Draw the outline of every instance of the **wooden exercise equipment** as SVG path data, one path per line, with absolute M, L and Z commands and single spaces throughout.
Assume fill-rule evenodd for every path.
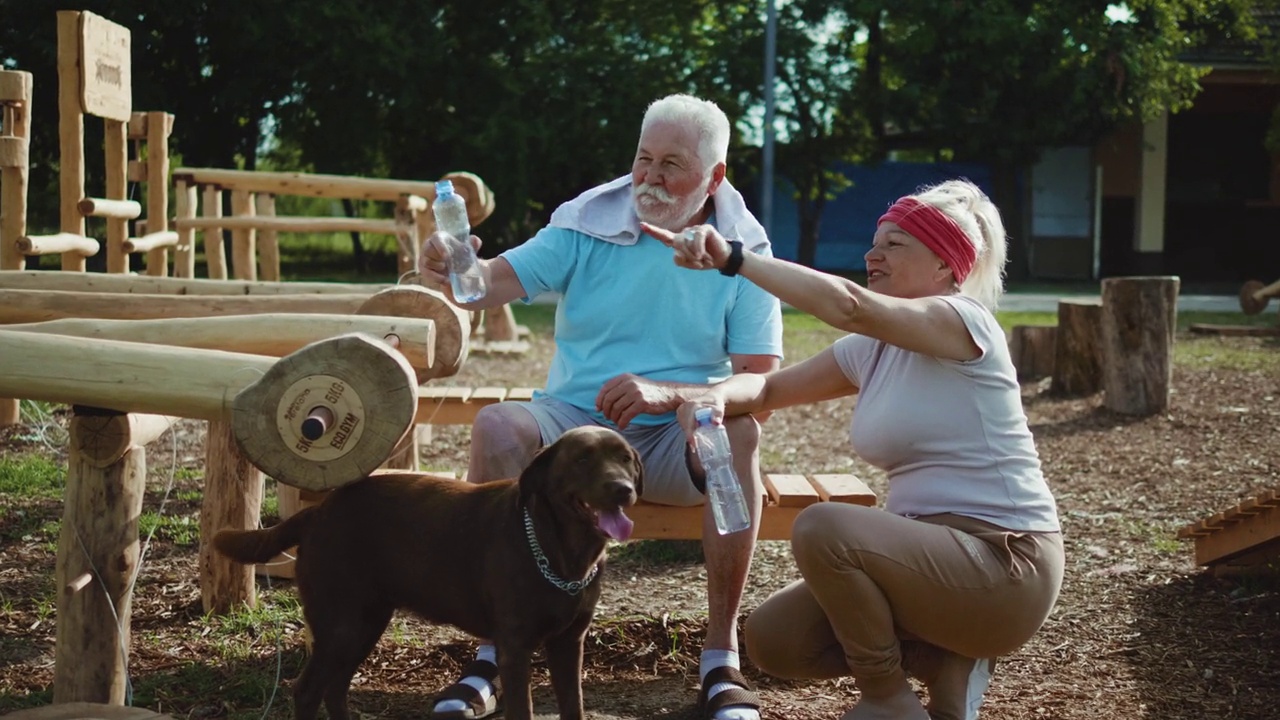
M 35 290 L 172 295 L 223 295 L 240 296 L 330 294 L 370 294 L 395 286 L 389 284 L 320 282 L 249 281 L 95 273 L 76 274 L 39 271 L 0 272 L 0 290 Z
M 0 71 L 0 180 L 0 271 L 21 270 L 25 265 L 25 256 L 18 250 L 18 239 L 26 234 L 29 168 L 30 116 L 32 93 L 32 74 L 24 71 Z M 13 398 L 0 398 L 0 427 L 15 425 L 20 421 L 19 402 Z
M 281 359 L 246 354 L 107 340 L 88 342 L 78 337 L 0 330 L 0 393 L 22 392 L 34 399 L 132 412 L 153 413 L 208 420 L 230 420 L 249 458 L 280 481 L 311 489 L 327 489 L 358 479 L 379 466 L 409 428 L 417 411 L 417 380 L 413 369 L 401 354 L 380 341 L 356 333 L 313 343 Z M 327 407 L 339 421 L 313 441 L 303 425 L 313 407 Z M 350 432 L 353 421 L 360 432 Z
M 185 243 L 193 243 L 196 231 L 202 233 L 210 278 L 256 280 L 260 272 L 264 280 L 280 280 L 278 232 L 357 232 L 389 234 L 397 237 L 399 274 L 410 272 L 416 267 L 421 240 L 434 230 L 434 220 L 428 206 L 435 196 L 434 182 L 368 178 L 293 172 L 266 172 L 200 168 L 177 168 L 173 172 L 177 202 L 176 228 Z M 279 194 L 345 200 L 369 200 L 393 203 L 392 219 L 332 217 L 277 217 L 275 199 Z M 494 197 L 482 180 L 470 172 L 452 172 L 441 178 L 452 180 L 460 195 L 467 200 L 468 214 L 473 228 L 494 212 Z M 223 229 L 232 231 L 232 258 L 229 266 L 221 240 Z M 230 192 L 231 215 L 222 215 L 223 193 Z
M 128 643 L 133 574 L 138 562 L 138 524 L 146 479 L 145 445 L 168 429 L 169 419 L 123 413 L 150 413 L 227 423 L 233 433 L 209 431 L 209 442 L 230 467 L 208 467 L 201 517 L 203 538 L 219 527 L 254 527 L 261 507 L 262 475 L 247 459 L 286 483 L 313 490 L 329 489 L 364 477 L 380 465 L 411 426 L 417 410 L 417 377 L 401 354 L 380 340 L 355 333 L 313 343 L 279 360 L 256 355 L 29 332 L 0 331 L 0 392 L 72 404 L 67 483 L 57 565 L 58 613 L 54 701 L 124 702 L 125 661 L 119 649 Z M 255 603 L 252 569 L 216 559 L 211 547 L 202 542 L 200 561 L 201 596 L 207 611 L 224 612 L 233 605 Z M 236 447 L 221 444 L 234 433 Z
M 343 334 L 360 333 L 381 338 L 401 353 L 413 368 L 420 384 L 431 377 L 435 350 L 435 322 L 429 319 L 372 315 L 347 315 L 274 313 L 261 315 L 219 316 L 174 319 L 116 320 L 73 318 L 43 322 L 2 326 L 4 330 L 16 332 L 37 332 L 80 337 L 93 340 L 105 339 L 282 357 L 314 342 Z
M 1268 567 L 1274 570 L 1280 557 L 1280 491 L 1267 490 L 1226 510 L 1211 515 L 1180 529 L 1176 537 L 1195 541 L 1195 563 L 1212 568 L 1217 573 L 1263 569 Z
M 1249 280 L 1243 284 L 1239 294 L 1240 305 L 1242 312 L 1248 315 L 1260 314 L 1266 307 L 1270 299 L 1274 297 L 1280 297 L 1280 279 L 1268 285 L 1256 280 Z

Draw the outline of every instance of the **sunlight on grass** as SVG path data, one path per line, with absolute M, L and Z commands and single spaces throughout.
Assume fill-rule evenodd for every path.
M 178 516 L 172 515 L 160 515 L 154 512 L 146 511 L 139 518 L 139 535 L 144 538 L 153 536 L 158 539 L 168 540 L 180 546 L 187 546 L 194 547 L 198 542 L 200 525 L 198 517 L 187 515 Z
M 29 499 L 62 497 L 66 474 L 65 469 L 49 459 L 38 455 L 25 455 L 18 457 L 0 457 L 0 494 Z

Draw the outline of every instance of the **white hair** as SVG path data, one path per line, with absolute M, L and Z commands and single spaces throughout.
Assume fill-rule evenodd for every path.
M 699 138 L 698 157 L 708 170 L 718 163 L 726 163 L 731 130 L 727 116 L 715 103 L 686 94 L 672 94 L 651 103 L 646 110 L 641 129 L 641 135 L 655 122 L 668 122 L 694 126 Z
M 912 197 L 941 211 L 958 225 L 974 248 L 976 260 L 973 268 L 960 287 L 962 293 L 977 300 L 994 312 L 1004 291 L 1004 275 L 1007 251 L 1007 236 L 998 208 L 979 187 L 967 180 L 950 180 L 921 190 Z

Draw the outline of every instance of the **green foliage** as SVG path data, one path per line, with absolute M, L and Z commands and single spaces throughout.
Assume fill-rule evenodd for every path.
M 77 5 L 131 29 L 134 108 L 175 113 L 173 148 L 188 166 L 277 168 L 422 180 L 460 169 L 475 172 L 496 192 L 497 211 L 481 230 L 487 255 L 528 238 L 558 203 L 601 181 L 627 172 L 644 108 L 655 98 L 674 91 L 694 92 L 718 101 L 741 130 L 731 156 L 733 181 L 743 187 L 759 172 L 756 154 L 742 139 L 758 137 L 763 85 L 766 1 L 652 0 L 642 6 L 625 0 L 467 0 L 356 2 L 169 3 L 164 0 L 87 0 Z M 811 259 L 824 205 L 849 182 L 829 169 L 834 161 L 877 162 L 893 150 L 1015 164 L 1033 159 L 1043 147 L 1093 140 L 1116 125 L 1183 108 L 1193 99 L 1203 70 L 1179 61 L 1184 51 L 1214 39 L 1249 40 L 1256 36 L 1246 0 L 1134 0 L 1125 20 L 1107 16 L 1108 4 L 1082 0 L 1052 2 L 912 0 L 891 4 L 861 0 L 796 0 L 778 3 L 777 42 L 778 171 L 795 186 L 800 203 L 801 261 Z M 57 229 L 56 10 L 64 5 L 50 0 L 0 0 L 0 65 L 35 73 L 29 225 L 33 233 Z M 101 121 L 85 119 L 89 195 L 102 188 Z M 351 242 L 335 236 L 290 250 L 296 256 L 322 258 L 324 245 Z M 282 198 L 282 210 L 314 210 L 315 201 Z M 386 272 L 358 255 L 352 274 Z
M 19 456 L 0 457 L 0 495 L 25 499 L 38 499 L 61 498 L 65 482 L 66 471 L 51 459 L 40 455 L 28 454 Z

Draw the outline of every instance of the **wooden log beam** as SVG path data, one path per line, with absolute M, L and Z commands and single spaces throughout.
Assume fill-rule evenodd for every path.
M 383 284 L 312 282 L 254 282 L 212 279 L 172 278 L 96 273 L 78 274 L 42 271 L 0 271 L 0 290 L 40 290 L 187 295 L 224 295 L 373 294 L 395 285 Z
M 1125 277 L 1107 278 L 1102 281 L 1103 304 L 1101 330 L 1104 406 L 1116 412 L 1131 415 L 1149 415 L 1165 411 L 1169 405 L 1172 386 L 1173 351 L 1180 278 L 1173 276 L 1159 277 Z
M 277 359 L 254 355 L 105 340 L 89 342 L 82 338 L 38 333 L 13 332 L 0 329 L 0 381 L 0 395 L 113 409 L 118 411 L 162 414 L 201 419 L 224 419 L 228 413 L 229 397 L 271 369 Z
M 361 333 L 386 340 L 402 354 L 414 369 L 420 384 L 433 377 L 431 370 L 435 362 L 435 321 L 427 319 L 365 315 L 307 314 L 275 313 L 258 315 L 122 320 L 72 318 L 36 323 L 8 325 L 3 330 L 13 332 L 31 332 L 192 348 L 217 350 L 275 357 L 283 357 L 319 340 L 349 333 Z
M 123 244 L 124 253 L 149 253 L 155 250 L 177 246 L 179 239 L 179 234 L 175 231 L 159 231 L 157 232 L 150 232 L 142 236 L 126 239 Z
M 84 198 L 78 202 L 79 211 L 87 217 L 93 217 L 123 219 L 135 219 L 141 216 L 142 210 L 141 204 L 136 201 L 128 200 L 118 200 L 98 198 Z
M 202 185 L 217 185 L 224 189 L 268 193 L 276 195 L 293 195 L 340 199 L 362 199 L 394 202 L 402 195 L 417 195 L 431 201 L 435 198 L 434 182 L 428 182 L 289 172 L 269 172 L 183 167 L 173 170 L 174 179 L 181 178 L 191 183 Z
M 280 481 L 311 489 L 329 489 L 363 477 L 383 463 L 411 426 L 417 409 L 417 379 L 406 359 L 383 342 L 356 333 L 316 342 L 279 360 L 255 355 L 105 340 L 89 342 L 79 337 L 0 331 L 0 396 L 19 396 L 54 402 L 88 405 L 125 412 L 145 412 L 216 421 L 230 420 L 240 446 L 255 464 Z M 315 408 L 325 408 L 335 421 L 311 434 L 305 421 Z
M 71 438 L 80 444 L 75 448 L 84 462 L 95 468 L 107 468 L 119 461 L 132 449 L 143 448 L 169 431 L 180 418 L 172 416 L 136 413 L 107 412 L 103 413 L 76 415 L 76 419 L 80 422 L 79 433 Z
M 234 230 L 255 230 L 279 232 L 319 233 L 324 232 L 345 233 L 358 232 L 396 235 L 397 229 L 395 220 L 370 218 L 269 216 L 253 215 L 231 215 L 218 218 L 198 217 L 175 220 L 174 227 L 179 230 L 200 230 L 210 228 L 220 228 Z
M 15 290 L 0 290 L 0 324 L 27 323 L 72 318 L 137 319 L 261 314 L 278 312 L 347 314 L 356 312 L 369 301 L 369 295 L 327 294 L 266 296 L 224 296 L 133 294 L 106 295 L 92 292 Z
M 16 244 L 19 252 L 27 256 L 35 256 L 55 254 L 73 254 L 85 257 L 96 255 L 100 248 L 99 242 L 95 239 L 71 233 L 58 233 L 53 235 L 37 236 L 24 236 L 17 238 Z

